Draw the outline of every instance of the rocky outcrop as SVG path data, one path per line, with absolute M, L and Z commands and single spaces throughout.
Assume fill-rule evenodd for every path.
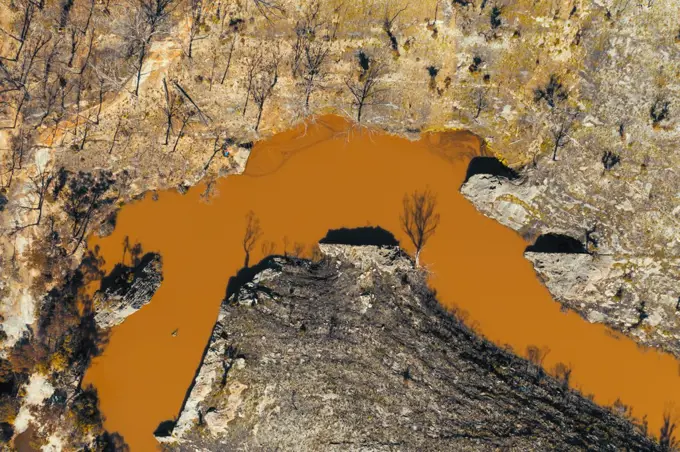
M 543 230 L 545 226 L 540 214 L 540 209 L 534 202 L 541 191 L 540 187 L 528 186 L 521 182 L 513 181 L 503 177 L 489 174 L 477 174 L 468 179 L 461 188 L 461 192 L 467 199 L 471 201 L 480 212 L 510 228 L 522 233 L 534 230 Z
M 552 236 L 563 234 L 574 241 L 583 243 L 583 252 L 555 253 L 530 251 L 533 247 L 528 248 L 525 257 L 532 262 L 537 273 L 555 298 L 590 321 L 604 323 L 646 345 L 657 347 L 680 357 L 680 259 L 656 254 L 631 255 L 623 244 L 629 238 L 620 236 L 611 222 L 616 220 L 605 216 L 595 225 L 574 223 L 571 209 L 564 210 L 557 205 L 567 197 L 558 197 L 547 184 L 531 184 L 528 179 L 512 180 L 491 174 L 475 174 L 461 186 L 461 192 L 481 212 L 531 239 Z M 572 200 L 572 205 L 576 206 L 578 200 Z
M 149 302 L 162 282 L 162 263 L 160 255 L 153 253 L 148 253 L 142 257 L 136 265 L 131 267 L 118 264 L 109 275 L 102 279 L 101 288 L 94 296 L 96 314 L 94 319 L 99 327 L 105 329 L 113 327 L 121 323 L 130 315 L 140 309 Z
M 633 424 L 577 394 L 530 363 L 477 336 L 438 304 L 420 272 L 414 270 L 411 260 L 398 249 L 363 246 L 320 245 L 325 258 L 319 262 L 273 256 L 259 265 L 263 270 L 222 304 L 217 322 L 195 380 L 175 425 L 166 424 L 156 434 L 166 450 L 265 450 L 274 446 L 283 450 L 452 450 L 485 450 L 510 448 L 514 450 L 615 450 L 619 449 L 656 450 L 655 444 L 639 432 Z
M 659 347 L 680 356 L 680 299 L 676 294 L 680 294 L 680 280 L 676 274 L 680 259 L 637 258 L 619 259 L 609 256 L 569 253 L 556 254 L 527 252 L 524 256 L 532 262 L 537 273 L 555 299 L 578 312 L 589 321 L 604 323 L 626 334 L 647 345 Z

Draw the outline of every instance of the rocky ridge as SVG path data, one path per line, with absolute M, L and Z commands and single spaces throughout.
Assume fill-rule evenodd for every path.
M 475 174 L 461 186 L 461 193 L 475 205 L 479 211 L 531 239 L 549 234 L 558 234 L 582 243 L 584 252 L 577 253 L 551 252 L 526 252 L 525 257 L 533 263 L 536 271 L 555 299 L 577 312 L 590 322 L 601 322 L 627 334 L 643 344 L 657 347 L 680 356 L 680 259 L 658 254 L 641 255 L 625 253 L 621 248 L 617 236 L 603 237 L 599 229 L 573 223 L 570 211 L 552 210 L 549 218 L 545 216 L 545 205 L 552 203 L 552 195 L 546 192 L 546 185 L 536 184 L 525 178 L 514 179 L 490 174 Z
M 279 256 L 258 263 L 256 276 L 224 301 L 203 360 L 176 422 L 163 423 L 156 433 L 165 450 L 262 450 L 274 445 L 287 450 L 472 450 L 507 448 L 515 450 L 616 450 L 620 449 L 655 450 L 657 446 L 628 421 L 592 403 L 534 365 L 478 337 L 439 305 L 420 272 L 414 270 L 411 260 L 397 248 L 366 246 L 320 245 L 324 258 L 317 262 Z
M 98 326 L 103 329 L 108 329 L 120 324 L 129 316 L 150 302 L 153 295 L 162 283 L 162 261 L 160 255 L 153 253 L 148 253 L 139 260 L 135 265 L 130 267 L 118 264 L 111 273 L 102 279 L 101 288 L 94 297 L 96 315 L 95 320 Z

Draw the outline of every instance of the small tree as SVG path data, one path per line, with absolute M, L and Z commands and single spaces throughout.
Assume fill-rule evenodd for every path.
M 558 115 L 557 124 L 552 128 L 551 133 L 553 138 L 552 161 L 557 161 L 557 151 L 567 144 L 569 136 L 574 126 L 578 113 L 577 111 L 568 110 Z
M 329 52 L 329 47 L 324 43 L 316 41 L 307 41 L 304 45 L 304 55 L 302 59 L 302 75 L 305 94 L 305 108 L 309 109 L 309 102 L 311 95 L 323 79 L 324 75 L 323 67 Z
M 72 252 L 74 253 L 81 244 L 88 229 L 89 224 L 92 218 L 98 211 L 102 207 L 111 203 L 113 199 L 105 198 L 105 194 L 114 181 L 111 173 L 106 171 L 101 171 L 95 175 L 81 171 L 77 175 L 73 175 L 68 182 L 68 195 L 63 204 L 63 209 L 72 222 L 71 236 L 76 243 Z
M 398 43 L 396 36 L 394 35 L 393 28 L 394 23 L 400 14 L 407 9 L 407 5 L 397 11 L 392 15 L 389 14 L 388 9 L 389 2 L 385 7 L 385 11 L 383 21 L 383 29 L 387 35 L 389 39 L 391 48 L 395 55 L 399 56 Z
M 400 221 L 402 229 L 407 235 L 415 248 L 415 266 L 419 268 L 419 259 L 421 251 L 429 239 L 434 233 L 440 221 L 440 216 L 436 211 L 437 200 L 435 195 L 428 189 L 421 192 L 417 190 L 410 194 L 404 195 L 403 202 L 403 210 L 400 217 Z
M 489 88 L 481 87 L 476 88 L 474 93 L 475 113 L 474 118 L 477 119 L 480 115 L 483 110 L 488 107 L 487 94 Z
M 245 116 L 252 91 L 253 83 L 260 68 L 262 64 L 263 58 L 263 54 L 261 50 L 252 55 L 248 56 L 245 63 L 246 67 L 245 75 L 246 81 L 247 90 L 246 88 L 246 97 L 242 113 L 242 116 Z
M 170 136 L 173 126 L 173 120 L 178 113 L 181 103 L 181 98 L 175 94 L 175 92 L 168 89 L 166 78 L 163 78 L 163 83 L 165 104 L 163 109 L 166 117 L 166 129 L 164 145 L 168 145 Z
M 204 20 L 203 13 L 203 0 L 190 0 L 189 4 L 190 10 L 189 12 L 191 16 L 191 24 L 189 34 L 189 39 L 188 50 L 187 54 L 188 58 L 192 58 L 193 43 L 197 39 L 197 35 Z
M 227 62 L 219 84 L 224 84 L 225 81 L 230 68 L 234 49 L 238 36 L 238 32 L 234 30 L 228 53 Z
M 29 178 L 31 182 L 30 191 L 27 197 L 30 201 L 30 205 L 19 205 L 19 209 L 30 212 L 35 212 L 36 216 L 34 221 L 21 227 L 16 228 L 13 232 L 17 232 L 28 227 L 40 225 L 43 214 L 43 209 L 44 201 L 54 177 L 51 171 L 44 168 L 37 168 L 37 174 Z
M 256 132 L 258 130 L 265 102 L 271 95 L 278 80 L 278 61 L 275 56 L 270 63 L 264 66 L 259 74 L 254 78 L 252 85 L 252 97 L 258 108 L 258 113 L 255 128 Z
M 133 19 L 130 25 L 130 30 L 131 48 L 138 54 L 135 90 L 134 95 L 138 96 L 143 64 L 153 37 L 158 33 L 159 29 L 165 22 L 168 18 L 171 12 L 171 7 L 174 0 L 139 0 L 139 12 Z
M 379 88 L 379 79 L 383 74 L 385 69 L 383 64 L 371 58 L 363 51 L 359 51 L 358 57 L 360 68 L 360 73 L 358 79 L 351 77 L 346 80 L 346 85 L 349 90 L 352 97 L 352 105 L 357 111 L 357 122 L 361 122 L 363 110 L 365 106 L 374 104 L 374 100 L 377 94 L 385 90 Z

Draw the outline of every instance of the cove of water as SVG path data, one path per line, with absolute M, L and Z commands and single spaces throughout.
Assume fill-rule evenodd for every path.
M 678 363 L 672 356 L 645 349 L 601 325 L 588 323 L 572 312 L 562 312 L 522 255 L 527 244 L 518 234 L 483 216 L 459 193 L 470 159 L 481 152 L 478 138 L 465 132 L 426 133 L 416 142 L 356 127 L 337 117 L 327 116 L 256 144 L 243 174 L 218 180 L 210 197 L 203 196 L 206 185 L 194 186 L 184 195 L 172 190 L 158 193 L 157 201 L 150 195 L 121 209 L 114 232 L 105 238 L 91 237 L 87 245 L 105 259 L 104 269 L 107 273 L 122 259 L 125 236 L 133 243 L 141 243 L 145 252 L 155 251 L 162 254 L 164 281 L 150 303 L 113 330 L 103 354 L 95 359 L 84 380 L 97 386 L 107 430 L 121 434 L 134 452 L 155 450 L 158 446 L 152 434 L 159 423 L 176 417 L 193 378 L 212 329 L 229 280 L 244 265 L 243 236 L 249 210 L 260 219 L 263 235 L 249 257 L 252 266 L 272 250 L 260 245 L 273 242 L 275 253 L 292 252 L 298 243 L 304 245 L 306 254 L 329 230 L 344 227 L 379 226 L 392 232 L 408 252 L 414 251 L 398 224 L 403 195 L 427 187 L 437 195 L 441 223 L 420 258 L 432 273 L 430 281 L 443 305 L 468 313 L 466 322 L 497 344 L 508 345 L 521 355 L 530 344 L 550 350 L 543 364 L 549 370 L 560 361 L 573 367 L 571 383 L 585 394 L 593 394 L 597 403 L 608 405 L 619 399 L 632 407 L 635 417 L 647 416 L 651 430 L 658 433 L 664 411 L 680 402 Z

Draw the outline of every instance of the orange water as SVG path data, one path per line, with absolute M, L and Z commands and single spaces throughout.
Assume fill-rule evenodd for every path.
M 275 241 L 277 254 L 292 250 L 296 242 L 306 244 L 307 250 L 332 228 L 378 225 L 394 233 L 409 252 L 413 250 L 398 224 L 403 194 L 428 187 L 437 194 L 441 223 L 420 258 L 433 271 L 431 282 L 443 304 L 468 311 L 468 322 L 493 341 L 523 353 L 530 344 L 551 349 L 544 363 L 549 370 L 558 362 L 572 364 L 572 383 L 601 404 L 611 404 L 618 398 L 632 407 L 637 418 L 647 414 L 651 430 L 658 431 L 664 410 L 680 401 L 678 363 L 670 356 L 640 348 L 632 341 L 615 335 L 606 327 L 587 323 L 574 313 L 564 313 L 537 279 L 530 263 L 522 257 L 527 244 L 514 232 L 479 214 L 459 192 L 470 157 L 479 153 L 478 139 L 467 133 L 427 134 L 418 142 L 357 129 L 337 117 L 323 117 L 307 127 L 302 126 L 255 145 L 244 174 L 218 180 L 216 193 L 208 202 L 201 196 L 206 186 L 196 186 L 183 196 L 175 191 L 163 191 L 155 202 L 150 195 L 121 209 L 115 232 L 106 238 L 91 237 L 89 247 L 99 246 L 108 272 L 121 258 L 125 236 L 142 243 L 145 252 L 158 251 L 163 257 L 164 282 L 149 304 L 114 329 L 103 355 L 95 360 L 85 379 L 98 387 L 107 429 L 122 434 L 134 452 L 154 450 L 157 445 L 152 433 L 161 421 L 176 417 L 193 377 L 217 315 L 228 281 L 245 263 L 241 244 L 248 210 L 259 216 L 264 234 L 251 255 L 251 265 L 263 258 L 260 243 Z

